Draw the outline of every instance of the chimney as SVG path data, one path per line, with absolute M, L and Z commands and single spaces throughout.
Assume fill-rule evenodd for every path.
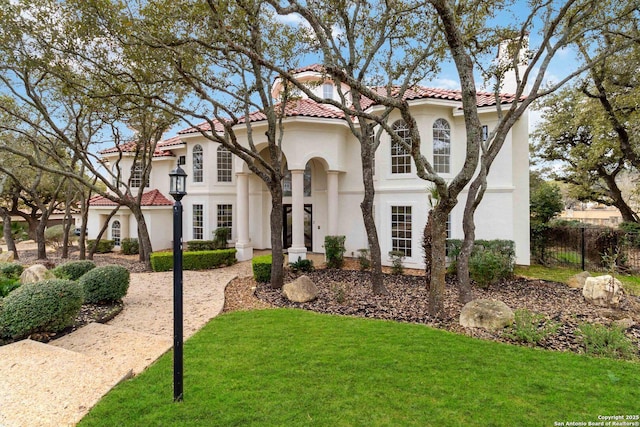
M 513 94 L 517 91 L 518 84 L 517 77 L 521 80 L 528 65 L 529 47 L 529 38 L 527 33 L 522 38 L 518 38 L 503 40 L 500 44 L 498 50 L 497 63 L 498 75 L 502 76 L 500 93 L 509 93 Z M 514 59 L 518 62 L 514 65 Z M 524 93 L 527 92 L 526 87 Z

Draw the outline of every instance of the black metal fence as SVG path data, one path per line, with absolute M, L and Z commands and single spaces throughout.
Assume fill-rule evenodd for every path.
M 574 267 L 589 271 L 610 271 L 614 267 L 619 272 L 640 273 L 640 234 L 627 232 L 617 229 L 592 226 L 572 226 L 534 229 L 531 230 L 531 250 L 532 262 L 544 265 L 558 265 Z

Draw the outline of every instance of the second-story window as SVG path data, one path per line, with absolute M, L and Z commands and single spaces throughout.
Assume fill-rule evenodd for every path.
M 217 182 L 232 182 L 232 153 L 228 149 L 223 146 L 219 146 L 217 150 Z
M 450 124 L 445 119 L 438 119 L 434 122 L 433 129 L 433 164 L 434 168 L 437 173 L 450 173 L 451 135 Z
M 133 188 L 138 188 L 142 186 L 143 176 L 143 168 L 140 163 L 136 161 L 133 165 L 130 180 L 130 186 Z M 145 187 L 149 187 L 149 183 L 148 180 L 145 184 Z
M 402 174 L 411 173 L 411 158 L 409 153 L 402 144 L 392 141 L 391 146 L 391 170 L 392 174 Z M 407 125 L 402 119 L 393 124 L 393 129 L 398 136 L 407 144 L 410 145 L 411 141 L 409 130 Z
M 333 84 L 329 83 L 324 83 L 323 86 L 323 98 L 326 99 L 333 99 L 333 92 L 334 88 Z
M 201 145 L 195 145 L 193 149 L 193 183 L 199 183 L 203 182 L 203 149 Z

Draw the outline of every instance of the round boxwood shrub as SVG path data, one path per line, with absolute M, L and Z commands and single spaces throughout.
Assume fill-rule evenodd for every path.
M 57 278 L 66 279 L 77 281 L 81 277 L 89 271 L 95 268 L 96 266 L 94 262 L 90 260 L 79 260 L 75 261 L 71 261 L 60 265 L 53 269 L 53 273 Z
M 92 303 L 101 303 L 114 302 L 119 300 L 126 295 L 129 286 L 130 278 L 130 273 L 126 268 L 116 265 L 106 265 L 108 266 L 97 267 L 89 271 L 79 279 L 79 283 L 83 288 L 85 296 L 85 302 Z
M 21 264 L 17 263 L 0 263 L 0 275 L 1 275 L 9 279 L 18 279 L 24 270 L 24 268 Z
M 61 279 L 52 279 L 23 285 L 7 295 L 0 307 L 0 328 L 4 335 L 14 338 L 21 338 L 35 332 L 57 332 L 71 325 L 79 312 L 84 300 L 82 288 L 77 282 Z

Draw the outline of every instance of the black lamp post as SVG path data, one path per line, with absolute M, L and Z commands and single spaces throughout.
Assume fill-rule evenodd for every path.
M 182 263 L 183 259 L 182 248 L 182 220 L 183 208 L 180 200 L 186 195 L 186 180 L 187 174 L 179 165 L 169 173 L 170 181 L 170 189 L 169 194 L 174 198 L 175 202 L 173 208 L 173 297 L 174 306 L 173 308 L 174 322 L 174 370 L 173 374 L 174 392 L 174 401 L 183 401 L 183 267 Z

